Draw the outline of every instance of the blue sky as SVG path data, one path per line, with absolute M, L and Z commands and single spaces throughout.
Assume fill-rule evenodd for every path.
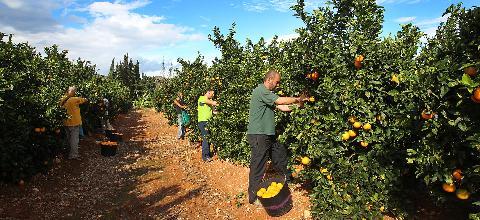
M 161 75 L 161 62 L 174 63 L 178 57 L 189 59 L 196 57 L 198 50 L 209 61 L 219 54 L 207 37 L 215 26 L 219 26 L 225 34 L 234 21 L 237 25 L 237 38 L 243 43 L 247 37 L 255 41 L 262 37 L 268 40 L 277 34 L 282 39 L 295 37 L 295 29 L 302 26 L 302 22 L 293 16 L 293 12 L 289 8 L 296 0 L 156 0 L 116 0 L 112 1 L 76 0 L 0 0 L 0 32 L 15 34 L 15 41 L 28 42 L 39 49 L 54 44 L 68 50 L 72 59 L 79 57 L 91 61 L 97 65 L 100 73 L 106 73 L 113 57 L 120 59 L 128 52 L 132 58 L 140 60 L 141 70 L 149 75 Z M 465 7 L 479 6 L 480 0 L 377 0 L 377 3 L 385 7 L 384 35 L 398 31 L 401 24 L 412 22 L 420 27 L 427 35 L 432 36 L 440 22 L 447 18 L 441 16 L 449 5 L 463 2 Z M 325 0 L 305 0 L 309 11 L 324 4 Z

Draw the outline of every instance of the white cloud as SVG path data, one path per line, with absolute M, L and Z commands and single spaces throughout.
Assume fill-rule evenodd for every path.
M 8 26 L 13 27 L 18 30 L 33 32 L 36 32 L 42 30 L 55 31 L 60 27 L 59 23 L 53 19 L 50 12 L 55 9 L 61 6 L 71 4 L 67 1 L 61 3 L 57 0 L 44 0 L 40 1 L 36 0 L 0 0 L 0 27 Z
M 24 4 L 23 5 L 23 1 L 19 0 L 0 0 L 0 2 L 13 9 L 17 9 L 21 8 Z
M 417 18 L 415 17 L 402 17 L 395 19 L 395 22 L 400 23 L 409 23 L 415 20 Z
M 268 9 L 268 5 L 264 2 L 244 2 L 243 5 L 244 9 L 248 11 L 257 12 L 262 12 L 267 10 Z
M 282 35 L 278 36 L 278 41 L 289 41 L 291 40 L 299 37 L 299 34 L 297 33 L 292 33 L 294 34 L 290 34 Z M 274 39 L 273 38 L 269 41 L 270 42 L 272 42 L 270 41 Z
M 243 8 L 248 11 L 257 12 L 262 12 L 268 10 L 273 10 L 281 12 L 287 12 L 291 10 L 290 7 L 296 4 L 298 2 L 295 0 L 252 0 L 248 1 L 244 1 L 243 4 Z M 305 3 L 306 8 L 312 9 L 317 8 L 324 4 L 326 0 L 306 0 Z
M 69 50 L 69 57 L 72 59 L 80 58 L 92 61 L 100 69 L 100 73 L 107 73 L 112 59 L 116 56 L 116 61 L 121 60 L 126 52 L 135 60 L 147 56 L 166 49 L 174 50 L 175 46 L 190 42 L 207 41 L 206 37 L 202 34 L 197 33 L 194 29 L 167 23 L 165 18 L 161 16 L 148 16 L 131 11 L 146 5 L 150 2 L 141 0 L 128 3 L 113 2 L 96 2 L 77 10 L 90 13 L 90 19 L 79 28 L 70 28 L 59 26 L 55 29 L 46 29 L 33 32 L 0 22 L 0 31 L 15 34 L 14 40 L 18 42 L 28 42 L 39 49 L 55 44 L 59 45 L 61 49 L 65 49 Z M 149 67 L 145 66 L 145 70 L 151 72 L 155 72 L 153 64 L 156 60 L 149 60 Z M 161 63 L 161 59 L 157 57 L 156 62 Z M 142 62 L 140 65 L 143 72 Z
M 448 14 L 441 17 L 430 19 L 423 20 L 416 23 L 414 24 L 420 27 L 425 26 L 433 25 L 437 25 L 441 23 L 442 22 L 446 22 L 448 19 L 450 15 Z
M 424 43 L 426 43 L 428 38 L 430 38 L 434 37 L 438 28 L 440 24 L 440 23 L 445 22 L 447 21 L 450 15 L 451 14 L 447 14 L 443 16 L 431 19 L 427 19 L 421 20 L 413 24 L 419 27 L 423 32 L 426 35 L 420 39 Z

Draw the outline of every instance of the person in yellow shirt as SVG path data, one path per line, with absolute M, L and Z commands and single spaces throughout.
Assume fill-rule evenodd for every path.
M 69 87 L 66 96 L 63 97 L 59 105 L 67 110 L 68 118 L 64 122 L 64 124 L 67 136 L 67 141 L 70 147 L 70 150 L 68 158 L 73 159 L 79 160 L 80 158 L 78 150 L 79 138 L 79 130 L 82 124 L 82 122 L 79 105 L 87 102 L 87 98 L 76 97 L 76 87 Z
M 197 104 L 198 118 L 198 126 L 201 133 L 202 139 L 202 160 L 206 162 L 211 162 L 210 147 L 207 139 L 208 133 L 207 124 L 208 120 L 212 117 L 212 113 L 216 113 L 212 109 L 212 107 L 218 106 L 218 102 L 211 100 L 214 96 L 214 92 L 211 88 L 204 95 L 199 97 Z

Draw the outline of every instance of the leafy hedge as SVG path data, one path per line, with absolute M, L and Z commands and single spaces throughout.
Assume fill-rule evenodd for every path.
M 210 139 L 217 149 L 220 158 L 233 160 L 242 164 L 248 164 L 250 151 L 246 138 L 249 96 L 268 69 L 278 69 L 282 75 L 282 86 L 275 92 L 283 96 L 295 96 L 305 91 L 316 100 L 290 113 L 277 113 L 277 129 L 280 140 L 289 147 L 291 168 L 300 181 L 309 182 L 312 186 L 312 213 L 319 218 L 378 218 L 387 213 L 406 217 L 417 197 L 427 196 L 471 213 L 478 212 L 480 180 L 480 105 L 471 98 L 474 90 L 479 87 L 480 79 L 463 74 L 467 67 L 480 68 L 480 8 L 467 9 L 455 4 L 446 10 L 450 18 L 438 28 L 437 35 L 423 44 L 421 30 L 410 24 L 406 25 L 394 36 L 381 37 L 384 9 L 373 0 L 336 0 L 311 12 L 305 11 L 303 1 L 292 7 L 296 16 L 304 22 L 305 26 L 296 30 L 299 36 L 292 40 L 280 42 L 275 39 L 268 43 L 263 39 L 256 43 L 247 40 L 243 45 L 235 39 L 235 25 L 225 36 L 216 27 L 209 38 L 222 54 L 216 59 L 207 67 L 200 55 L 194 62 L 183 61 L 175 77 L 167 79 L 156 91 L 157 109 L 166 113 L 171 122 L 176 123 L 172 103 L 178 91 L 186 93 L 192 116 L 196 115 L 196 98 L 209 86 L 217 91 L 219 113 L 208 123 L 212 134 Z M 442 189 L 444 183 L 454 184 L 459 197 L 465 196 L 465 189 L 469 194 L 468 199 L 460 199 Z M 301 165 L 298 158 L 307 156 L 312 160 L 311 165 Z M 190 127 L 194 130 L 192 140 L 198 140 L 198 131 L 194 122 Z M 452 174 L 455 169 L 460 169 L 461 178 Z
M 54 158 L 61 150 L 63 144 L 61 130 L 66 114 L 65 110 L 59 106 L 59 100 L 65 93 L 68 87 L 74 85 L 78 87 L 78 95 L 88 98 L 91 102 L 81 106 L 84 123 L 84 128 L 91 132 L 98 117 L 97 113 L 93 110 L 97 100 L 103 97 L 109 98 L 111 105 L 109 111 L 111 117 L 130 109 L 132 101 L 128 98 L 129 90 L 117 80 L 113 80 L 96 73 L 96 67 L 88 61 L 78 60 L 72 61 L 67 58 L 67 51 L 58 51 L 57 46 L 45 48 L 45 55 L 43 56 L 27 43 L 13 43 L 11 34 L 6 40 L 7 35 L 0 33 L 0 125 L 0 182 L 17 182 L 28 178 L 40 171 L 45 171 L 52 163 Z

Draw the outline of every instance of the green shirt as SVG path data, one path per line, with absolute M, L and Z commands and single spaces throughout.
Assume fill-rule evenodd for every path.
M 198 117 L 198 122 L 207 121 L 212 117 L 212 111 L 211 107 L 207 104 L 206 103 L 207 98 L 204 96 L 200 96 L 197 103 Z
M 274 102 L 280 97 L 266 88 L 264 84 L 260 84 L 253 90 L 250 102 L 249 113 L 249 123 L 247 129 L 247 134 L 256 134 L 275 135 L 275 120 L 274 116 L 275 104 Z

